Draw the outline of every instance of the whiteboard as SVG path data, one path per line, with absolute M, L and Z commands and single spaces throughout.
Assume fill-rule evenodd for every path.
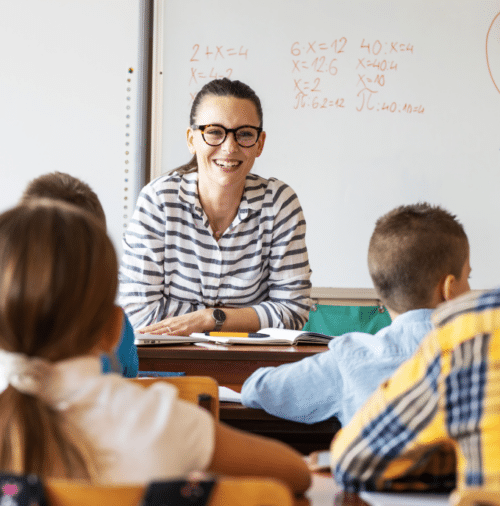
M 28 182 L 41 174 L 56 171 L 67 172 L 87 182 L 99 196 L 107 217 L 108 230 L 120 255 L 122 235 L 144 180 L 144 161 L 145 148 L 142 131 L 144 127 L 144 58 L 145 48 L 142 41 L 147 28 L 145 2 L 138 0 L 25 0 L 21 2 L 3 1 L 0 10 L 0 185 L 1 192 L 0 212 L 16 204 Z
M 307 240 L 314 287 L 371 288 L 366 262 L 367 245 L 376 219 L 394 207 L 423 200 L 441 205 L 459 216 L 470 239 L 472 268 L 471 287 L 481 289 L 500 283 L 500 229 L 498 189 L 500 185 L 500 2 L 496 0 L 307 0 L 257 0 L 241 3 L 225 0 L 214 3 L 191 0 L 158 0 L 154 33 L 157 52 L 153 72 L 156 114 L 153 139 L 153 176 L 185 163 L 190 157 L 184 140 L 192 98 L 209 79 L 226 76 L 244 81 L 254 89 L 262 100 L 267 137 L 263 155 L 255 161 L 253 172 L 265 177 L 275 176 L 289 184 L 298 193 L 307 223 Z

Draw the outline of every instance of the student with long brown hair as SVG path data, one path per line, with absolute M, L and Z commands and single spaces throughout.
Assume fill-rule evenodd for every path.
M 303 492 L 310 483 L 309 473 L 300 455 L 284 444 L 240 432 L 216 422 L 207 411 L 178 399 L 174 387 L 166 383 L 158 383 L 146 389 L 116 374 L 102 374 L 99 354 L 113 349 L 120 335 L 123 320 L 121 310 L 115 304 L 118 269 L 115 251 L 101 222 L 90 214 L 67 204 L 44 199 L 16 207 L 0 215 L 0 463 L 2 470 L 20 473 L 35 473 L 43 477 L 86 478 L 101 484 L 142 483 L 181 476 L 194 470 L 205 470 L 220 474 L 270 476 L 283 480 L 295 492 Z

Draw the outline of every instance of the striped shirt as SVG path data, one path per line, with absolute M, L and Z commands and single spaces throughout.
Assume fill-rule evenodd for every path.
M 500 289 L 478 294 L 468 293 L 434 312 L 433 319 L 436 329 L 426 337 L 414 356 L 400 367 L 392 378 L 383 384 L 332 443 L 332 467 L 337 482 L 349 491 L 398 489 L 453 489 L 456 477 L 458 487 L 481 487 L 498 490 L 500 482 Z
M 251 307 L 257 312 L 261 328 L 278 327 L 301 329 L 307 320 L 310 307 L 310 270 L 305 240 L 306 224 L 298 198 L 289 186 L 273 178 L 267 180 L 253 174 L 247 175 L 244 193 L 235 219 L 217 242 L 198 197 L 197 184 L 198 173 L 177 174 L 162 176 L 153 181 L 142 190 L 123 242 L 124 252 L 120 272 L 120 302 L 135 329 L 167 318 L 213 306 L 240 307 Z

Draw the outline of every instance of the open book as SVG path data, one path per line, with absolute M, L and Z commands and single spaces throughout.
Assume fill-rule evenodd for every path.
M 191 334 L 191 338 L 200 338 L 200 341 L 207 341 L 222 344 L 264 345 L 279 345 L 316 344 L 325 345 L 335 337 L 319 333 L 311 332 L 298 331 L 286 329 L 272 328 L 265 328 L 258 331 L 259 334 L 266 334 L 270 337 L 258 337 L 260 338 L 248 337 L 216 336 L 208 336 L 203 333 L 195 333 Z

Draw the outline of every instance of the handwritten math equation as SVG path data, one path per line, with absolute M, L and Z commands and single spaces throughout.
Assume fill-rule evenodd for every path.
M 291 107 L 295 110 L 354 110 L 361 113 L 385 113 L 423 114 L 425 110 L 424 105 L 394 98 L 396 92 L 392 84 L 397 82 L 399 74 L 411 66 L 411 60 L 416 50 L 411 42 L 379 39 L 369 40 L 364 38 L 354 41 L 343 36 L 326 40 L 319 40 L 302 42 L 294 41 L 290 47 L 290 66 L 293 90 Z M 219 44 L 205 45 L 196 43 L 189 50 L 189 63 L 190 69 L 188 85 L 191 102 L 204 84 L 214 79 L 228 78 L 234 80 L 233 70 L 246 63 L 251 63 L 249 47 L 239 44 L 229 45 Z M 401 96 L 400 90 L 396 95 Z
M 194 44 L 191 51 L 190 63 L 191 65 L 189 83 L 191 99 L 192 101 L 201 87 L 209 81 L 226 77 L 230 79 L 232 78 L 234 64 L 239 60 L 248 60 L 248 48 L 241 45 L 228 46 L 222 45 L 203 46 L 199 44 Z
M 345 36 L 327 41 L 293 42 L 290 49 L 291 57 L 291 73 L 293 81 L 293 110 L 314 109 L 319 110 L 353 108 L 359 112 L 405 113 L 425 113 L 424 105 L 398 101 L 390 99 L 391 82 L 404 66 L 409 64 L 409 60 L 414 53 L 414 46 L 409 42 L 372 40 L 363 39 L 356 43 L 349 41 Z M 354 81 L 355 100 L 339 82 Z

